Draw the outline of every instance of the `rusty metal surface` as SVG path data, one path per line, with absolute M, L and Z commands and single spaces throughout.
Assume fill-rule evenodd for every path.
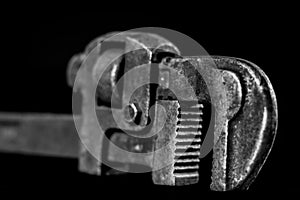
M 123 163 L 142 163 L 153 168 L 152 176 L 154 184 L 175 185 L 185 185 L 194 184 L 199 181 L 200 151 L 207 130 L 202 130 L 202 116 L 194 117 L 184 120 L 180 115 L 203 112 L 194 108 L 184 107 L 183 102 L 190 103 L 194 101 L 199 106 L 210 108 L 214 107 L 213 113 L 209 114 L 207 109 L 202 114 L 204 123 L 209 123 L 208 115 L 215 115 L 213 130 L 213 162 L 211 182 L 211 189 L 221 191 L 236 189 L 247 189 L 257 175 L 268 155 L 273 143 L 277 125 L 277 107 L 276 98 L 272 87 L 267 77 L 259 67 L 252 63 L 236 58 L 215 56 L 181 57 L 178 49 L 172 43 L 157 45 L 148 43 L 153 39 L 151 35 L 140 33 L 123 33 L 111 37 L 112 40 L 124 43 L 124 50 L 119 50 L 118 56 L 108 51 L 100 56 L 99 54 L 103 40 L 97 40 L 88 45 L 88 50 L 77 56 L 77 60 L 86 68 L 84 76 L 79 77 L 79 83 L 75 88 L 81 91 L 83 98 L 82 110 L 83 116 L 83 127 L 80 133 L 85 143 L 96 149 L 94 157 L 83 146 L 80 158 L 80 170 L 93 174 L 101 175 L 101 164 L 99 158 L 103 161 L 119 161 Z M 135 148 L 128 143 L 143 147 L 144 143 L 141 138 L 123 134 L 123 129 L 137 136 L 148 136 L 156 127 L 144 129 L 144 133 L 140 131 L 146 124 L 150 115 L 149 104 L 155 105 L 161 100 L 177 105 L 178 109 L 173 106 L 167 108 L 167 121 L 154 140 L 154 151 L 168 145 L 173 147 L 159 153 L 154 152 L 152 165 L 136 156 L 132 157 L 110 145 L 106 145 L 111 140 L 116 140 L 118 145 L 128 152 Z M 90 102 L 93 85 L 98 85 L 96 97 L 102 101 L 97 109 L 98 119 L 103 130 L 99 131 L 94 122 L 95 120 L 91 114 L 93 108 Z M 141 113 L 139 123 L 134 123 L 136 116 L 131 120 L 124 116 L 123 109 L 128 101 Z M 158 81 L 162 84 L 153 90 L 149 85 L 138 88 L 135 93 L 130 93 L 136 85 L 148 79 Z M 116 72 L 125 73 L 133 68 L 137 70 L 124 78 L 124 85 L 121 89 L 117 87 Z M 69 67 L 69 72 L 76 71 L 79 64 L 71 61 Z M 103 71 L 103 77 L 97 84 L 94 79 Z M 163 119 L 156 112 L 155 121 L 159 122 Z M 114 134 L 122 134 L 123 139 L 117 140 Z M 195 138 L 186 135 L 191 134 L 202 136 Z M 193 146 L 184 141 L 192 141 L 194 138 Z M 112 116 L 115 112 L 117 120 Z M 169 72 L 166 68 L 175 70 Z M 69 76 L 74 79 L 73 73 Z M 190 121 L 187 126 L 185 121 Z M 73 81 L 68 81 L 72 85 Z M 116 88 L 116 92 L 111 92 Z
M 180 57 L 180 52 L 173 44 L 157 36 L 140 33 L 129 33 L 112 37 L 111 41 L 124 43 L 124 49 L 107 51 L 100 55 L 100 50 L 103 37 L 91 42 L 83 53 L 75 55 L 71 60 L 68 67 L 68 82 L 71 86 L 78 81 L 75 90 L 82 95 L 81 116 L 76 118 L 81 122 L 78 134 L 72 116 L 47 114 L 14 114 L 4 113 L 0 114 L 0 151 L 9 152 L 79 158 L 79 171 L 96 175 L 109 175 L 111 170 L 129 170 L 132 164 L 143 165 L 152 169 L 152 183 L 162 185 L 186 185 L 195 184 L 201 181 L 201 173 L 211 173 L 210 190 L 223 191 L 238 189 L 247 189 L 257 176 L 269 154 L 275 138 L 278 118 L 276 97 L 269 79 L 259 67 L 252 63 L 238 58 L 216 56 Z M 202 146 L 205 146 L 205 137 L 212 133 L 211 151 L 213 149 L 212 170 L 201 172 Z M 129 75 L 125 76 L 123 88 L 117 86 L 119 73 L 123 75 L 132 69 L 136 69 Z M 138 88 L 134 86 L 152 80 L 159 82 L 160 86 L 146 85 Z M 81 65 L 87 67 L 75 82 L 78 70 Z M 96 90 L 97 107 L 91 104 L 94 97 L 93 86 Z M 211 120 L 214 118 L 212 132 L 208 130 Z M 159 111 L 158 104 L 165 108 L 166 112 Z M 103 72 L 103 77 L 97 82 L 97 76 Z M 137 153 L 149 153 L 146 157 Z M 165 51 L 172 54 L 159 54 Z M 83 144 L 79 143 L 79 135 Z M 102 129 L 98 129 L 98 122 Z M 110 169 L 102 171 L 105 167 Z M 111 37 L 107 34 L 104 38 Z

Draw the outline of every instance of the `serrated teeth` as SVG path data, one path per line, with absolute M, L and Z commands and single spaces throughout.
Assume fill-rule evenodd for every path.
M 185 115 L 201 115 L 204 113 L 201 111 L 193 111 L 195 112 L 191 111 L 181 111 L 180 114 Z
M 175 141 L 178 142 L 188 142 L 190 143 L 195 142 L 201 142 L 201 139 L 199 138 L 176 138 Z
M 196 104 L 198 105 L 191 106 L 191 108 L 204 108 L 203 104 Z
M 198 124 L 199 125 L 177 125 L 177 128 L 202 128 L 202 125 Z
M 192 131 L 177 131 L 179 132 L 175 132 L 179 135 L 201 135 L 202 134 L 201 131 L 196 131 L 198 132 Z
M 201 131 L 198 131 L 203 127 L 200 123 L 203 119 L 198 115 L 202 115 L 204 113 L 198 108 L 203 108 L 203 104 L 194 104 L 192 105 L 186 106 L 179 110 L 178 115 L 178 123 L 176 127 L 175 149 L 174 154 L 174 161 L 173 170 L 174 168 L 173 174 L 175 178 L 185 178 L 189 179 L 190 178 L 195 179 L 193 178 L 198 178 L 199 174 L 198 173 L 200 158 L 199 159 L 200 153 L 200 146 L 201 138 L 199 138 Z
M 186 149 L 191 148 L 196 149 L 200 149 L 201 145 L 178 145 L 177 144 L 176 149 Z
M 174 170 L 182 170 L 195 169 L 199 169 L 199 166 L 197 165 L 193 165 L 195 166 L 174 166 Z
M 202 118 L 179 118 L 178 121 L 191 121 L 198 122 L 202 122 Z
M 197 159 L 176 159 L 176 163 L 187 163 L 196 162 L 200 162 L 200 159 L 196 158 Z
M 175 152 L 175 156 L 180 156 L 178 157 L 183 156 L 200 156 L 200 152 L 182 152 L 184 153 L 179 152 Z
M 196 172 L 192 172 L 194 173 L 174 173 L 173 175 L 178 178 L 186 178 L 193 177 L 197 177 L 200 175 Z

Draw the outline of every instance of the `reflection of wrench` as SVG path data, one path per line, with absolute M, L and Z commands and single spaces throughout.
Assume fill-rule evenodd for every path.
M 239 188 L 246 189 L 257 175 L 269 152 L 275 136 L 277 123 L 277 108 L 275 96 L 270 83 L 264 73 L 254 64 L 239 59 L 213 56 L 209 58 L 204 57 L 188 58 L 189 62 L 185 64 L 183 59 L 179 57 L 171 66 L 179 65 L 182 69 L 180 74 L 186 77 L 189 70 L 186 64 L 191 63 L 193 67 L 200 69 L 202 76 L 206 76 L 205 83 L 215 90 L 208 93 L 202 83 L 196 81 L 201 77 L 188 75 L 188 81 L 199 96 L 190 96 L 200 104 L 195 104 L 195 109 L 204 105 L 203 115 L 195 118 L 191 113 L 196 112 L 189 102 L 185 106 L 183 101 L 178 100 L 170 89 L 177 90 L 187 97 L 189 90 L 183 90 L 185 78 L 180 82 L 175 73 L 163 71 L 159 80 L 163 87 L 158 87 L 155 94 L 148 92 L 149 87 L 140 88 L 134 95 L 134 99 L 127 113 L 117 104 L 122 101 L 124 90 L 120 87 L 113 92 L 118 75 L 122 69 L 122 55 L 125 60 L 123 72 L 142 64 L 166 62 L 171 63 L 172 59 L 167 62 L 163 58 L 172 57 L 180 54 L 177 48 L 169 42 L 157 36 L 138 33 L 131 33 L 127 35 L 121 34 L 117 37 L 112 37 L 114 42 L 125 42 L 127 53 L 123 55 L 122 51 L 108 51 L 100 55 L 101 39 L 97 40 L 89 46 L 84 54 L 74 57 L 70 63 L 69 72 L 69 84 L 73 83 L 72 78 L 76 73 L 77 68 L 84 60 L 90 67 L 89 72 L 92 78 L 94 73 L 99 73 L 96 64 L 107 55 L 112 59 L 99 84 L 98 98 L 100 98 L 97 111 L 102 127 L 106 127 L 105 131 L 110 132 L 110 139 L 116 146 L 131 152 L 148 152 L 149 156 L 145 158 L 136 154 L 129 156 L 121 152 L 111 145 L 106 146 L 102 141 L 94 141 L 88 134 L 95 129 L 83 125 L 91 119 L 86 115 L 84 101 L 80 120 L 83 124 L 79 134 L 83 134 L 86 140 L 100 147 L 99 156 L 106 154 L 106 160 L 112 163 L 125 163 L 125 166 L 120 165 L 119 170 L 128 170 L 128 164 L 139 164 L 155 169 L 168 160 L 174 163 L 160 170 L 153 171 L 153 180 L 155 184 L 180 185 L 190 184 L 201 181 L 201 175 L 205 173 L 211 173 L 212 180 L 211 189 L 216 190 L 227 190 Z M 39 132 L 43 136 L 43 131 L 48 130 L 50 126 L 57 135 L 71 133 L 71 131 L 64 132 L 65 126 L 72 127 L 70 118 L 65 118 L 59 123 L 41 123 L 40 120 L 44 118 L 49 121 L 54 120 L 47 117 L 39 116 L 28 121 L 27 117 L 21 118 L 13 117 L 6 119 L 4 115 L 1 121 L 12 121 L 18 123 L 0 123 L 1 149 L 45 153 L 49 155 L 58 155 L 75 156 L 77 148 L 73 142 L 78 140 L 76 134 L 69 144 L 60 144 L 66 147 L 57 152 L 57 146 L 50 144 L 46 150 L 44 145 L 33 148 L 32 142 L 20 142 L 20 136 L 24 136 L 23 132 Z M 136 127 L 142 127 L 148 119 L 146 104 L 152 95 L 158 95 L 154 104 L 155 120 L 154 126 L 162 126 L 156 137 L 148 138 L 140 138 L 124 134 L 117 124 L 122 123 L 128 127 L 135 127 L 127 123 L 131 121 L 140 122 Z M 201 146 L 201 153 L 210 146 L 205 144 L 211 134 L 213 153 L 213 166 L 211 172 L 202 172 L 197 148 L 193 154 L 198 155 L 187 159 L 174 159 L 179 148 L 187 147 L 186 152 L 192 151 L 190 147 L 198 147 L 198 139 Z M 81 145 L 80 152 L 80 170 L 90 173 L 101 174 L 101 164 Z M 199 127 L 203 125 L 202 135 L 191 137 L 195 143 L 183 143 L 191 138 L 186 129 L 192 127 L 190 131 L 192 135 L 195 127 Z M 159 154 L 151 153 L 156 149 L 166 144 L 172 144 L 168 150 Z M 213 113 L 215 122 L 213 129 L 205 128 L 205 123 L 209 123 L 209 117 Z M 83 78 L 80 90 L 84 96 L 87 91 L 84 84 L 88 81 Z M 118 122 L 113 120 L 112 114 L 112 109 L 120 113 Z M 99 49 L 93 57 L 87 56 L 95 46 Z M 211 101 L 214 101 L 214 109 L 208 111 L 204 109 L 211 105 Z M 168 123 L 160 124 L 160 116 L 166 118 Z M 31 137 L 23 140 L 33 141 L 40 137 Z M 38 127 L 33 130 L 20 127 Z M 178 109 L 180 110 L 182 116 L 178 119 Z M 159 51 L 153 50 L 158 46 L 162 46 Z M 56 134 L 51 135 L 45 132 L 49 139 Z M 176 126 L 181 130 L 176 132 Z M 178 147 L 178 141 L 182 141 Z M 40 138 L 39 143 L 44 140 Z M 141 120 L 136 119 L 141 116 Z M 131 115 L 132 119 L 128 120 Z

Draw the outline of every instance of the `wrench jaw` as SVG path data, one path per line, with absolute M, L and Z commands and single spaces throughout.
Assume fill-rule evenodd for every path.
M 200 147 L 205 133 L 202 135 L 202 121 L 210 121 L 202 117 L 203 113 L 203 105 L 210 104 L 210 99 L 208 99 L 208 93 L 207 88 L 201 80 L 201 76 L 196 70 L 195 66 L 191 63 L 195 61 L 195 58 L 186 59 L 180 58 L 173 58 L 168 64 L 171 70 L 167 71 L 165 67 L 161 66 L 162 71 L 160 75 L 163 79 L 161 86 L 158 88 L 157 93 L 158 102 L 163 106 L 166 113 L 166 121 L 161 131 L 157 133 L 157 137 L 155 143 L 153 178 L 153 183 L 161 185 L 178 185 L 176 186 L 195 184 L 199 182 L 200 154 Z M 162 114 L 158 111 L 156 116 L 159 122 Z M 210 116 L 206 111 L 205 115 Z
M 0 113 L 0 150 L 6 152 L 22 153 L 34 155 L 56 156 L 79 158 L 79 171 L 95 175 L 110 175 L 128 172 L 151 172 L 153 184 L 179 186 L 195 184 L 210 187 L 214 191 L 247 190 L 258 175 L 270 152 L 276 135 L 278 119 L 277 102 L 272 86 L 268 78 L 260 68 L 254 64 L 243 59 L 217 56 L 181 57 L 178 48 L 165 39 L 153 34 L 127 32 L 122 34 L 112 33 L 91 42 L 83 53 L 76 55 L 70 60 L 67 73 L 67 80 L 76 95 L 79 99 L 79 106 L 73 106 L 73 115 Z M 107 42 L 115 46 L 110 49 L 104 47 Z M 207 154 L 211 149 L 213 154 Z M 207 136 L 211 136 L 208 143 Z M 90 103 L 95 102 L 95 106 Z
M 153 166 L 152 179 L 154 184 L 163 185 L 175 185 L 175 178 L 173 174 L 174 168 L 174 164 L 175 140 L 175 136 L 177 117 L 177 110 L 179 106 L 178 101 L 165 101 L 163 100 L 159 102 L 163 107 L 166 113 L 164 114 L 162 109 L 157 110 L 156 120 L 159 122 L 165 115 L 165 122 L 162 129 L 157 133 L 157 137 L 155 141 L 155 150 L 153 158 Z
M 87 144 L 91 143 L 97 148 L 98 156 L 110 163 L 119 163 L 118 169 L 126 171 L 133 164 L 142 165 L 152 170 L 152 179 L 154 184 L 165 185 L 184 185 L 195 184 L 201 181 L 200 170 L 200 155 L 197 150 L 190 154 L 197 156 L 186 159 L 184 154 L 190 153 L 190 148 L 184 149 L 188 145 L 195 147 L 205 145 L 205 130 L 197 136 L 197 131 L 192 130 L 191 133 L 196 135 L 192 138 L 200 143 L 186 145 L 184 141 L 190 140 L 186 130 L 182 132 L 188 126 L 185 121 L 196 127 L 202 123 L 193 124 L 196 120 L 187 118 L 183 120 L 184 107 L 182 101 L 197 101 L 199 105 L 210 105 L 214 107 L 214 111 L 213 149 L 213 158 L 210 190 L 224 191 L 238 189 L 247 189 L 258 174 L 270 151 L 274 141 L 277 128 L 277 106 L 275 94 L 269 80 L 259 67 L 247 61 L 235 58 L 213 56 L 209 58 L 205 57 L 181 58 L 179 50 L 166 40 L 150 34 L 146 35 L 139 33 L 129 33 L 124 35 L 120 34 L 111 37 L 109 41 L 126 43 L 125 50 L 117 51 L 108 51 L 106 55 L 107 62 L 112 62 L 111 70 L 106 70 L 107 78 L 99 81 L 109 85 L 108 90 L 114 90 L 116 83 L 119 79 L 117 73 L 125 73 L 142 65 L 147 65 L 151 70 L 147 70 L 141 75 L 137 74 L 124 81 L 123 85 L 114 92 L 109 93 L 120 106 L 106 105 L 98 106 L 96 112 L 103 130 L 98 138 L 92 137 L 93 133 L 99 135 L 95 127 L 89 126 L 91 122 L 90 108 L 86 103 L 86 87 L 95 84 L 93 76 L 103 69 L 104 65 L 100 55 L 103 39 L 96 40 L 88 46 L 85 53 L 71 59 L 68 72 L 69 76 L 68 83 L 72 84 L 79 65 L 85 60 L 88 66 L 87 75 L 82 82 L 83 107 L 82 111 L 83 121 L 80 133 Z M 79 170 L 85 172 L 100 175 L 103 165 L 82 144 L 79 159 Z M 159 86 L 154 94 L 148 86 L 140 87 L 131 96 L 127 95 L 136 83 L 135 78 L 142 77 L 141 80 L 145 80 L 151 73 L 154 63 L 159 65 Z M 150 111 L 150 95 L 157 95 L 155 104 L 155 117 L 150 117 L 155 121 L 144 136 L 150 135 L 154 136 L 147 139 L 132 137 L 149 124 Z M 129 105 L 137 111 L 142 113 L 142 119 L 136 126 L 128 123 L 132 122 L 124 112 Z M 119 149 L 131 152 L 139 152 L 148 153 L 147 156 L 129 155 Z M 197 76 L 193 73 L 188 74 L 189 68 L 196 68 L 202 75 Z M 93 48 L 97 49 L 92 59 L 87 61 L 87 52 L 91 53 Z M 164 69 L 163 65 L 173 68 L 177 74 Z M 119 66 L 123 62 L 123 69 L 112 70 L 115 66 Z M 120 129 L 131 131 L 132 136 L 125 134 Z M 107 88 L 99 88 L 99 97 Z M 112 59 L 120 56 L 119 60 L 112 61 Z M 162 124 L 162 118 L 166 119 L 166 123 Z M 175 91 L 175 96 L 168 90 Z M 188 161 L 195 162 L 185 165 Z M 206 81 L 200 80 L 202 76 Z M 204 117 L 208 114 L 205 110 Z M 109 142 L 115 145 L 105 144 Z M 180 77 L 180 73 L 185 78 Z M 89 80 L 91 84 L 86 84 Z M 192 88 L 186 86 L 190 84 Z M 116 73 L 113 77 L 112 72 Z
M 227 172 L 228 140 L 228 136 L 229 132 L 228 127 L 229 120 L 230 120 L 234 117 L 241 107 L 241 101 L 242 95 L 241 86 L 238 77 L 233 73 L 229 71 L 223 70 L 218 70 L 222 78 L 222 85 L 224 85 L 225 97 L 224 106 L 221 114 L 221 110 L 217 111 L 223 116 L 223 121 L 222 126 L 218 129 L 221 130 L 219 137 L 215 139 L 213 159 L 212 178 L 211 189 L 219 191 L 226 191 Z
M 213 182 L 210 189 L 217 190 L 247 189 L 258 174 L 270 151 L 273 143 L 277 125 L 277 105 L 273 89 L 265 74 L 256 65 L 240 59 L 220 57 L 214 57 L 218 69 L 225 70 L 235 74 L 239 79 L 242 94 L 242 98 L 238 97 L 238 101 L 232 101 L 236 105 L 240 104 L 240 108 L 235 110 L 235 115 L 231 115 L 228 122 L 226 137 L 221 137 L 214 149 L 214 159 Z M 221 170 L 224 176 L 219 176 Z M 229 90 L 227 93 L 232 94 Z M 221 181 L 222 185 L 219 184 Z M 236 104 L 236 102 L 241 102 Z

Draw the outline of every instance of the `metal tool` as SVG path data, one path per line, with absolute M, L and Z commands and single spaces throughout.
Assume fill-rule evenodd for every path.
M 196 56 L 190 57 L 182 56 L 178 48 L 168 40 L 157 35 L 137 32 L 111 33 L 92 41 L 83 53 L 76 55 L 70 60 L 67 73 L 68 84 L 77 92 L 74 98 L 79 97 L 79 105 L 73 105 L 74 109 L 79 107 L 74 116 L 43 114 L 28 114 L 24 115 L 4 113 L 0 114 L 0 151 L 57 156 L 78 157 L 80 171 L 97 175 L 107 175 L 123 171 L 132 171 L 135 165 L 149 167 L 152 171 L 153 183 L 163 185 L 189 185 L 201 181 L 201 173 L 211 173 L 210 189 L 220 191 L 248 188 L 258 174 L 270 151 L 275 138 L 277 127 L 277 105 L 275 95 L 270 82 L 262 70 L 254 64 L 243 59 L 218 56 Z M 201 172 L 201 161 L 211 148 L 213 152 L 212 169 L 208 172 Z M 98 122 L 101 127 L 100 131 L 91 112 L 94 108 Z M 90 104 L 92 95 L 97 106 Z M 92 89 L 93 85 L 97 88 L 94 95 Z M 74 120 L 79 126 L 76 130 Z M 83 67 L 81 76 L 77 76 Z M 134 169 L 137 173 L 140 169 Z

